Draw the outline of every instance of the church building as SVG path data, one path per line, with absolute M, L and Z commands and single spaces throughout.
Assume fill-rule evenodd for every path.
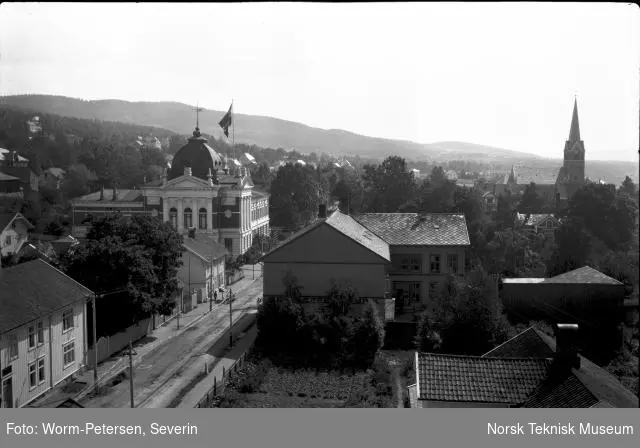
M 550 201 L 559 204 L 565 204 L 569 199 L 585 182 L 585 152 L 584 143 L 580 137 L 577 103 L 577 99 L 575 99 L 569 137 L 565 143 L 563 164 L 555 180 L 533 175 L 524 176 L 516 174 L 516 168 L 512 167 L 510 173 L 505 176 L 505 180 L 501 183 L 494 185 L 494 192 L 495 196 L 510 194 L 518 196 L 523 194 L 526 187 L 533 181 L 536 185 L 536 193 L 546 201 Z
M 73 235 L 79 237 L 84 236 L 90 223 L 89 216 L 95 218 L 110 212 L 119 211 L 124 214 L 142 213 L 158 217 L 171 224 L 182 234 L 194 233 L 208 236 L 223 245 L 234 258 L 246 252 L 253 245 L 253 236 L 258 234 L 269 235 L 269 195 L 254 189 L 250 173 L 246 167 L 230 167 L 226 158 L 214 150 L 197 127 L 188 141 L 175 155 L 170 168 L 163 173 L 162 178 L 143 185 L 139 190 L 111 191 L 106 195 L 101 192 L 88 195 L 73 201 Z

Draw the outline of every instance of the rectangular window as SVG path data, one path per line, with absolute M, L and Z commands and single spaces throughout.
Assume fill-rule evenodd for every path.
M 412 256 L 410 260 L 410 265 L 412 273 L 413 272 L 420 272 L 422 267 L 422 260 L 420 256 Z
M 447 264 L 449 272 L 450 273 L 456 275 L 458 274 L 458 255 L 456 254 L 449 254 L 447 257 Z
M 44 326 L 43 322 L 38 322 L 37 327 L 37 344 L 40 345 L 44 344 Z
M 36 342 L 35 337 L 35 328 L 34 326 L 30 326 L 28 329 L 28 346 L 30 349 L 35 347 Z
M 11 240 L 11 235 L 7 235 L 9 236 L 6 236 L 5 243 L 6 246 L 11 245 L 12 239 Z
M 64 347 L 63 348 L 63 363 L 64 367 L 66 367 L 71 364 L 75 362 L 75 343 L 76 342 L 72 341 L 62 346 Z
M 232 252 L 233 244 L 233 239 L 229 238 L 225 238 L 224 241 L 225 248 L 231 253 Z
M 72 309 L 70 310 L 66 310 L 63 314 L 63 332 L 65 332 L 73 328 L 74 326 L 74 318 L 73 311 Z
M 437 282 L 431 282 L 429 285 L 429 294 L 431 299 L 435 299 L 435 295 L 438 293 L 439 287 L 439 283 Z
M 45 382 L 46 377 L 45 372 L 45 358 L 43 357 L 39 359 L 38 360 L 37 364 L 38 370 L 38 383 L 40 384 L 44 382 Z
M 13 359 L 18 357 L 18 342 L 16 334 L 11 334 L 9 337 L 9 355 L 10 359 Z
M 430 258 L 430 269 L 431 273 L 440 273 L 440 255 L 431 255 Z
M 34 362 L 29 364 L 29 379 L 30 387 L 33 388 L 37 386 L 37 373 L 36 362 Z

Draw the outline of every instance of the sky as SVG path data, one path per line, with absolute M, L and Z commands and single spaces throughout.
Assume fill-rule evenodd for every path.
M 397 3 L 343 4 L 279 3 L 248 4 L 146 3 L 80 4 L 4 3 L 0 5 L 0 95 L 39 93 L 89 99 L 121 99 L 131 101 L 175 101 L 225 111 L 233 98 L 235 113 L 270 116 L 328 129 L 342 129 L 365 135 L 430 143 L 441 141 L 464 141 L 560 158 L 568 135 L 574 98 L 578 99 L 581 133 L 588 159 L 637 161 L 640 108 L 640 9 L 634 4 L 562 3 Z

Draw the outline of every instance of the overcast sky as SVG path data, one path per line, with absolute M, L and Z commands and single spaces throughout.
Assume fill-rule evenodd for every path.
M 132 101 L 177 101 L 225 111 L 233 97 L 236 112 L 281 118 L 323 128 L 339 128 L 366 135 L 426 142 L 457 140 L 559 157 L 568 136 L 574 97 L 577 93 L 581 128 L 588 159 L 638 160 L 640 58 L 639 7 L 628 4 L 444 4 L 36 4 L 0 4 L 0 94 L 29 93 L 53 94 L 89 99 L 122 99 Z

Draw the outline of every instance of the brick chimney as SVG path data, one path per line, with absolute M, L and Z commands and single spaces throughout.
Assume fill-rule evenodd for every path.
M 325 204 L 320 204 L 319 207 L 318 218 L 323 219 L 327 217 L 327 205 Z
M 555 328 L 556 340 L 556 360 L 560 361 L 569 365 L 573 368 L 580 369 L 579 344 L 579 326 L 576 324 L 566 324 L 558 323 Z

